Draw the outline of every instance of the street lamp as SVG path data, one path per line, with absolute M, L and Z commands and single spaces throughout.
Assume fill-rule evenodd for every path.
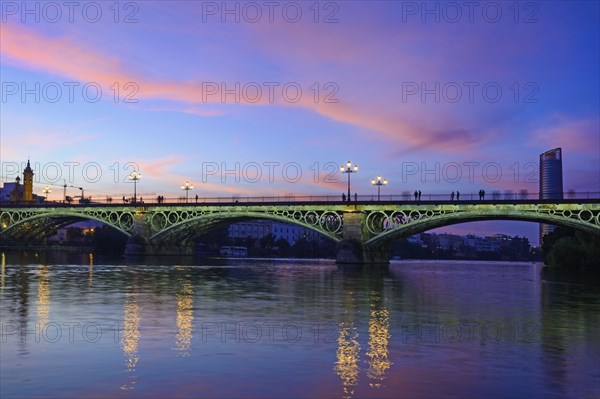
M 134 183 L 134 190 L 133 203 L 135 204 L 137 201 L 137 193 L 136 189 L 137 183 L 141 178 L 142 177 L 140 173 L 137 171 L 135 171 L 128 175 L 128 179 L 133 181 Z
M 186 191 L 186 203 L 188 203 L 188 197 L 189 191 L 193 189 L 194 188 L 193 185 L 190 184 L 189 181 L 186 181 L 185 185 L 183 185 L 182 184 L 181 189 Z
M 350 189 L 350 175 L 351 173 L 355 173 L 359 170 L 357 165 L 353 165 L 349 160 L 346 165 L 346 167 L 343 165 L 340 166 L 340 171 L 343 173 L 347 173 L 348 175 L 348 201 L 350 201 L 351 190 Z
M 380 190 L 382 185 L 387 185 L 388 182 L 387 179 L 382 179 L 382 177 L 381 176 L 377 176 L 377 178 L 371 180 L 372 185 L 376 185 L 378 188 L 378 201 L 380 201 Z
M 45 195 L 45 200 L 47 203 L 48 194 L 52 192 L 52 190 L 48 187 L 50 186 L 46 186 L 42 191 Z

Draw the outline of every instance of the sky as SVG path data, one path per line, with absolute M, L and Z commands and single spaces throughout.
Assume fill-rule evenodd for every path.
M 132 195 L 133 187 L 127 176 L 136 169 L 143 175 L 136 188 L 141 195 L 175 197 L 183 195 L 180 186 L 189 180 L 200 197 L 236 196 L 339 195 L 346 190 L 346 178 L 337 168 L 349 160 L 360 167 L 352 179 L 352 193 L 376 195 L 370 180 L 379 174 L 390 181 L 381 194 L 423 193 L 445 195 L 459 190 L 463 199 L 483 188 L 487 192 L 538 192 L 538 154 L 558 146 L 563 149 L 564 190 L 600 192 L 600 7 L 597 1 L 515 2 L 311 1 L 243 2 L 230 1 L 0 2 L 0 174 L 3 182 L 14 181 L 30 158 L 35 174 L 34 192 L 39 193 L 48 184 L 53 190 L 48 199 L 61 200 L 64 181 L 94 197 Z M 537 243 L 537 224 L 514 222 L 482 222 L 451 226 L 446 231 L 524 235 Z M 77 195 L 79 190 L 70 187 L 68 194 Z

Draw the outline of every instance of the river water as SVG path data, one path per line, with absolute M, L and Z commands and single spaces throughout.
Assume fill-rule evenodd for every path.
M 86 254 L 57 260 L 42 256 L 5 253 L 1 255 L 0 310 L 2 329 L 0 360 L 0 396 L 4 399 L 46 397 L 77 398 L 224 398 L 237 397 L 302 398 L 458 398 L 598 398 L 600 394 L 600 292 L 583 284 L 549 282 L 539 277 L 540 264 L 454 261 L 398 261 L 383 269 L 340 268 L 330 261 L 257 260 L 197 261 L 172 258 L 151 261 L 102 261 Z

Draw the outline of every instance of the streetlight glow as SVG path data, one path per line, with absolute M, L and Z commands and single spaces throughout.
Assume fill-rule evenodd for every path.
M 378 201 L 380 201 L 380 190 L 382 185 L 387 185 L 388 183 L 387 179 L 383 179 L 382 181 L 382 178 L 379 174 L 376 179 L 372 179 L 371 181 L 372 185 L 376 185 L 378 188 Z
M 52 190 L 48 187 L 50 186 L 46 186 L 42 191 L 45 195 L 45 200 L 46 202 L 48 198 L 48 194 L 52 192 Z
M 359 170 L 357 165 L 352 165 L 352 161 L 348 161 L 346 167 L 343 165 L 340 166 L 340 171 L 343 173 L 347 173 L 348 175 L 348 200 L 349 202 L 351 197 L 350 182 L 350 175 L 351 173 L 355 173 Z
M 189 181 L 186 181 L 185 185 L 183 185 L 182 184 L 181 189 L 186 191 L 186 203 L 188 203 L 189 191 L 193 189 L 194 188 L 192 184 L 189 183 Z
M 142 177 L 140 173 L 137 171 L 133 171 L 132 173 L 128 175 L 128 179 L 133 181 L 134 183 L 134 190 L 133 203 L 136 203 L 137 201 L 137 183 L 141 178 Z

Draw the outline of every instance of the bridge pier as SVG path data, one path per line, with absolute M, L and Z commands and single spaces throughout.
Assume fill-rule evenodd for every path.
M 336 263 L 341 264 L 389 264 L 389 245 L 383 243 L 378 245 L 368 245 L 363 244 L 371 237 L 367 229 L 366 230 L 365 221 L 366 216 L 362 211 L 354 210 L 349 210 L 343 213 L 344 222 L 343 239 L 338 245 L 336 249 Z
M 167 255 L 173 256 L 180 255 L 194 255 L 194 244 L 187 241 L 173 242 L 166 242 L 162 241 L 156 242 L 152 242 L 148 239 L 152 234 L 151 226 L 147 219 L 146 207 L 138 207 L 133 214 L 133 220 L 132 233 L 127 242 L 125 252 L 125 256 L 144 256 Z
M 389 264 L 389 248 L 387 245 L 371 246 L 366 246 L 358 240 L 351 239 L 349 240 L 344 240 L 338 244 L 336 251 L 336 263 L 341 264 Z
M 150 230 L 145 219 L 145 209 L 142 207 L 138 207 L 134 213 L 133 211 L 133 225 L 131 231 L 131 235 L 128 240 L 126 245 L 125 254 L 127 256 L 133 256 L 150 254 L 151 245 L 146 238 L 149 236 Z

